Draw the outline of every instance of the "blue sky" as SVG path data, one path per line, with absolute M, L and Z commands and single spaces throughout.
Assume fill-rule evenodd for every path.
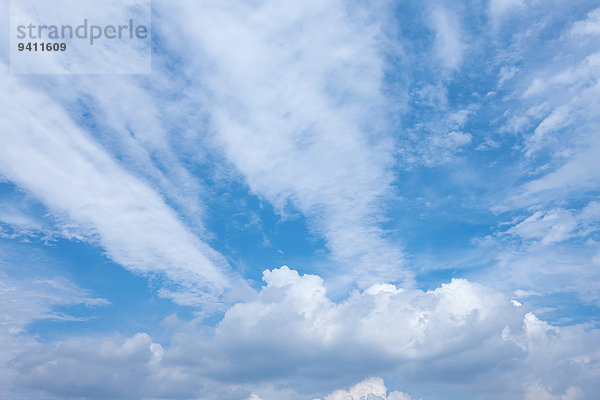
M 595 399 L 600 388 L 600 81 L 600 2 L 579 0 L 377 1 L 152 1 L 152 73 L 148 75 L 21 75 L 9 73 L 9 31 L 2 30 L 0 63 L 0 399 L 101 399 L 384 400 L 491 399 L 568 400 Z M 9 0 L 1 1 L 3 25 L 9 27 Z

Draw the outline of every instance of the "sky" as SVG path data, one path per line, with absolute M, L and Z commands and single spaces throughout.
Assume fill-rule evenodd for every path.
M 600 390 L 600 2 L 588 0 L 465 0 L 461 1 L 251 0 L 152 0 L 151 74 L 101 73 L 21 74 L 10 71 L 10 0 L 0 0 L 0 137 L 0 399 L 439 400 L 594 400 Z

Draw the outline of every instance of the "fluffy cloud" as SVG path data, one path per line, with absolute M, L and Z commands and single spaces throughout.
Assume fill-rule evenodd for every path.
M 338 390 L 325 397 L 325 400 L 411 400 L 412 398 L 408 394 L 396 391 L 392 392 L 388 394 L 383 379 L 379 378 L 369 378 L 346 390 Z
M 332 378 L 341 374 L 348 378 L 393 371 L 403 379 L 426 382 L 457 381 L 471 385 L 471 392 L 497 390 L 497 399 L 507 395 L 501 385 L 516 380 L 508 386 L 517 393 L 524 392 L 526 385 L 538 379 L 552 387 L 563 382 L 579 382 L 586 396 L 592 396 L 593 376 L 598 376 L 598 371 L 585 369 L 598 362 L 595 355 L 584 361 L 573 361 L 591 354 L 585 343 L 592 343 L 598 335 L 594 330 L 586 334 L 586 327 L 556 328 L 538 319 L 524 307 L 517 307 L 506 297 L 486 287 L 463 280 L 456 280 L 430 291 L 403 290 L 388 284 L 375 285 L 362 292 L 355 292 L 348 299 L 336 303 L 328 299 L 321 279 L 316 276 L 300 275 L 286 267 L 265 272 L 265 286 L 255 301 L 237 304 L 230 309 L 217 327 L 211 345 L 219 348 L 219 363 L 203 370 L 207 374 L 240 382 L 255 376 L 270 377 L 277 382 L 290 374 L 313 381 L 324 375 Z M 182 343 L 187 340 L 181 336 L 174 350 L 177 359 L 192 350 L 206 355 L 209 345 L 194 348 Z M 551 372 L 550 365 L 570 371 L 560 380 Z M 472 384 L 476 380 L 486 381 L 485 389 Z M 298 390 L 308 390 L 300 385 Z
M 10 370 L 20 385 L 64 398 L 79 397 L 114 398 L 119 394 L 128 398 L 161 397 L 196 397 L 200 392 L 205 399 L 249 397 L 251 391 L 260 399 L 296 399 L 322 395 L 338 387 L 378 374 L 396 375 L 400 382 L 410 381 L 413 390 L 422 390 L 435 382 L 458 383 L 475 398 L 501 398 L 539 395 L 542 386 L 549 393 L 578 393 L 582 399 L 591 399 L 600 373 L 599 333 L 587 326 L 557 327 L 540 320 L 523 306 L 517 307 L 506 297 L 486 287 L 463 280 L 455 280 L 432 291 L 403 290 L 388 284 L 375 285 L 340 302 L 328 300 L 321 278 L 284 268 L 265 272 L 266 285 L 254 301 L 240 303 L 230 308 L 212 333 L 195 328 L 193 323 L 179 323 L 168 347 L 157 344 L 146 334 L 137 334 L 130 338 L 71 339 L 53 346 L 37 347 L 13 357 Z M 409 399 L 408 395 L 398 392 L 387 393 L 382 381 L 373 377 L 345 390 L 335 391 L 324 399 Z M 426 397 L 431 398 L 465 398 L 451 392 Z
M 347 390 L 339 389 L 330 394 L 325 396 L 324 400 L 412 400 L 411 396 L 402 392 L 395 391 L 388 394 L 383 379 L 375 377 L 371 377 L 364 380 L 351 387 Z M 253 394 L 246 400 L 263 400 L 262 398 L 255 394 Z
M 578 400 L 583 398 L 581 391 L 578 387 L 571 386 L 567 388 L 564 394 L 559 394 L 555 395 L 549 392 L 544 386 L 537 384 L 531 384 L 527 389 L 526 400 Z
M 470 347 L 477 348 L 506 328 L 518 331 L 521 321 L 520 312 L 500 295 L 482 286 L 458 279 L 435 290 L 426 292 L 400 289 L 393 285 L 383 284 L 374 285 L 362 292 L 355 292 L 347 299 L 340 303 L 332 302 L 326 295 L 321 277 L 308 275 L 301 276 L 295 271 L 284 267 L 277 270 L 265 271 L 264 277 L 266 284 L 255 301 L 237 304 L 227 311 L 223 320 L 217 327 L 215 340 L 229 346 L 242 346 L 246 343 L 269 342 L 273 348 L 278 347 L 284 351 L 290 340 L 314 350 L 296 356 L 315 362 L 326 362 L 324 352 L 339 351 L 349 345 L 355 348 L 355 355 L 347 355 L 350 359 L 364 357 L 369 353 L 380 354 L 384 359 L 409 360 L 418 360 L 430 357 L 443 357 Z M 487 345 L 511 348 L 511 343 L 504 343 L 500 341 Z M 247 354 L 250 359 L 257 354 Z
M 164 351 L 160 345 L 152 342 L 147 334 L 139 333 L 132 337 L 122 340 L 115 338 L 96 341 L 90 340 L 70 339 L 54 348 L 49 348 L 27 352 L 12 360 L 10 366 L 20 372 L 17 380 L 17 384 L 36 390 L 42 390 L 63 398 L 136 398 L 149 395 L 147 379 L 152 379 L 153 371 L 160 364 Z

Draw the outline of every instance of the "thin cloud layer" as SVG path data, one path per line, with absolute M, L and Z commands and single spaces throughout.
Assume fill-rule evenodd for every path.
M 227 265 L 218 254 L 192 234 L 152 188 L 122 169 L 102 148 L 73 122 L 59 106 L 54 105 L 44 93 L 22 86 L 15 78 L 3 77 L 0 82 L 4 96 L 0 113 L 0 128 L 3 132 L 0 150 L 0 170 L 4 176 L 39 198 L 47 207 L 95 235 L 110 257 L 120 264 L 136 272 L 146 274 L 163 274 L 173 282 L 194 294 L 186 303 L 199 305 L 199 299 L 205 297 L 205 301 L 212 302 L 232 285 L 226 271 Z
M 208 2 L 192 7 L 188 4 L 171 3 L 165 13 L 172 16 L 170 21 L 185 21 L 182 32 L 172 30 L 173 24 L 160 25 L 166 36 L 184 37 L 197 53 L 203 55 L 192 64 L 198 68 L 209 91 L 209 110 L 216 141 L 228 159 L 245 177 L 251 191 L 264 197 L 282 211 L 290 204 L 309 218 L 312 228 L 325 238 L 334 258 L 353 276 L 353 280 L 363 287 L 378 279 L 397 280 L 409 276 L 402 266 L 403 257 L 399 246 L 387 240 L 379 224 L 383 216 L 381 211 L 390 197 L 391 167 L 393 163 L 393 139 L 384 131 L 382 82 L 384 75 L 384 54 L 378 44 L 381 27 L 370 11 L 358 5 L 347 5 L 339 1 L 306 3 L 269 1 L 253 4 L 242 2 L 231 4 Z
M 4 398 L 27 399 L 30 395 L 14 390 L 14 383 L 18 375 L 6 365 L 16 356 L 23 352 L 39 348 L 39 344 L 34 336 L 27 334 L 27 327 L 33 322 L 43 320 L 47 321 L 64 322 L 85 321 L 85 319 L 68 313 L 57 311 L 56 307 L 81 306 L 88 308 L 101 307 L 111 305 L 107 299 L 95 296 L 87 290 L 82 288 L 63 278 L 58 278 L 47 274 L 40 274 L 36 276 L 29 276 L 19 270 L 26 269 L 25 265 L 12 265 L 5 259 L 4 254 L 0 257 L 0 341 L 3 345 L 0 350 L 0 368 L 3 372 L 0 376 L 0 397 Z

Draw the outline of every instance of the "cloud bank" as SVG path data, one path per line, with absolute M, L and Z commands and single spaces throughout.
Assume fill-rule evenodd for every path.
M 192 397 L 199 391 L 208 399 L 248 397 L 250 391 L 264 400 L 317 396 L 368 377 L 392 371 L 401 384 L 410 382 L 412 389 L 424 392 L 428 386 L 444 383 L 454 391 L 466 386 L 471 396 L 497 399 L 530 396 L 543 390 L 549 393 L 580 393 L 586 399 L 593 395 L 600 372 L 599 332 L 588 326 L 556 327 L 541 320 L 518 303 L 491 289 L 465 280 L 456 280 L 430 291 L 404 290 L 389 284 L 375 285 L 363 291 L 357 291 L 344 301 L 334 302 L 328 298 L 319 276 L 301 275 L 286 267 L 264 273 L 265 284 L 255 300 L 233 305 L 210 334 L 193 323 L 181 324 L 172 318 L 164 323 L 176 327 L 168 346 L 162 346 L 142 332 L 129 338 L 70 339 L 55 346 L 46 346 L 16 355 L 8 364 L 22 386 L 43 390 L 61 398 L 89 397 L 89 392 L 100 398 Z M 382 380 L 369 379 L 347 390 L 335 391 L 324 399 L 409 399 L 405 393 L 393 392 L 387 395 Z

